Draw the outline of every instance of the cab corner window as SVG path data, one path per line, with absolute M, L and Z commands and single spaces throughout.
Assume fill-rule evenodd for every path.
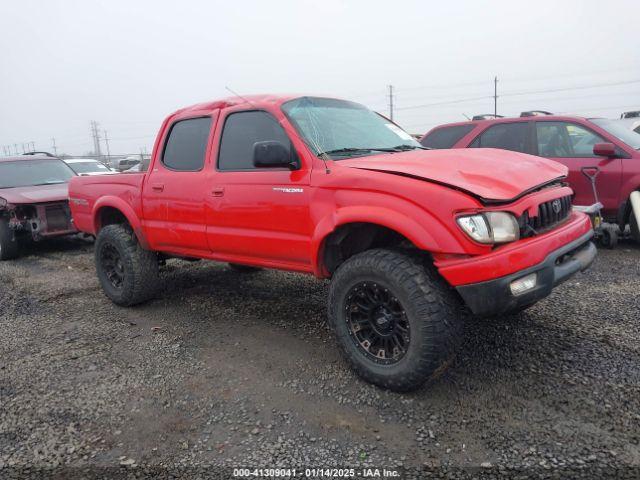
M 235 171 L 242 170 L 254 170 L 253 153 L 255 143 L 266 141 L 278 141 L 292 150 L 291 143 L 283 128 L 273 116 L 264 111 L 244 111 L 230 114 L 226 119 L 220 143 L 218 162 L 218 169 Z
M 162 158 L 162 163 L 170 169 L 178 171 L 197 171 L 203 168 L 207 144 L 211 126 L 211 117 L 196 118 L 178 121 L 172 127 L 165 145 Z
M 527 153 L 527 147 L 528 125 L 526 122 L 515 122 L 513 123 L 502 123 L 494 125 L 485 130 L 482 134 L 473 141 L 470 147 L 481 148 L 495 148 Z

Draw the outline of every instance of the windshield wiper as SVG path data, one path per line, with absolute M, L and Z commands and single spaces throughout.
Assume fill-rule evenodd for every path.
M 353 154 L 364 153 L 373 151 L 392 152 L 397 152 L 398 150 L 394 148 L 363 148 L 347 147 L 343 148 L 337 149 L 321 152 L 320 155 L 345 154 Z
M 430 148 L 422 146 L 409 145 L 405 144 L 402 144 L 392 148 L 394 149 L 392 150 L 399 151 L 404 151 L 413 150 L 417 149 L 430 150 Z
M 34 184 L 30 186 L 36 186 L 51 185 L 67 183 L 64 181 L 49 181 L 47 182 Z

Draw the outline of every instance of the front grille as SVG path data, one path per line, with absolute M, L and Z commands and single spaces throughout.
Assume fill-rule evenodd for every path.
M 52 205 L 46 207 L 45 210 L 47 226 L 47 231 L 64 231 L 70 229 L 70 221 L 69 223 L 70 216 L 67 208 L 63 205 Z
M 521 238 L 526 238 L 551 229 L 568 218 L 572 208 L 572 201 L 571 196 L 565 196 L 539 204 L 538 209 L 537 216 L 529 217 L 528 212 L 524 213 L 519 220 Z

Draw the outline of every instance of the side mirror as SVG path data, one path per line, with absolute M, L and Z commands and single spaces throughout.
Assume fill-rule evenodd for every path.
M 605 157 L 616 157 L 616 148 L 614 144 L 606 142 L 608 143 L 598 143 L 594 145 L 593 150 L 594 155 Z
M 294 159 L 290 148 L 277 141 L 264 141 L 260 142 L 255 142 L 253 150 L 253 163 L 256 168 L 288 168 L 293 169 L 297 168 L 297 163 Z

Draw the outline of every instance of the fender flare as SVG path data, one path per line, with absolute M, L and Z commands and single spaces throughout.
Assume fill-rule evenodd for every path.
M 140 219 L 129 203 L 118 197 L 112 196 L 103 196 L 94 205 L 92 213 L 94 231 L 97 236 L 100 228 L 99 221 L 99 214 L 100 210 L 107 207 L 116 209 L 123 214 L 132 228 L 142 248 L 148 249 L 148 243 L 143 231 Z
M 369 223 L 390 229 L 402 235 L 414 244 L 417 248 L 427 251 L 440 251 L 440 242 L 420 224 L 413 219 L 397 211 L 383 207 L 361 206 L 348 206 L 340 209 L 327 215 L 318 222 L 314 231 L 311 242 L 311 259 L 315 275 L 321 277 L 326 277 L 321 258 L 325 239 L 340 226 L 352 223 Z M 425 217 L 431 217 L 428 213 L 424 212 Z M 431 220 L 440 223 L 433 216 Z

